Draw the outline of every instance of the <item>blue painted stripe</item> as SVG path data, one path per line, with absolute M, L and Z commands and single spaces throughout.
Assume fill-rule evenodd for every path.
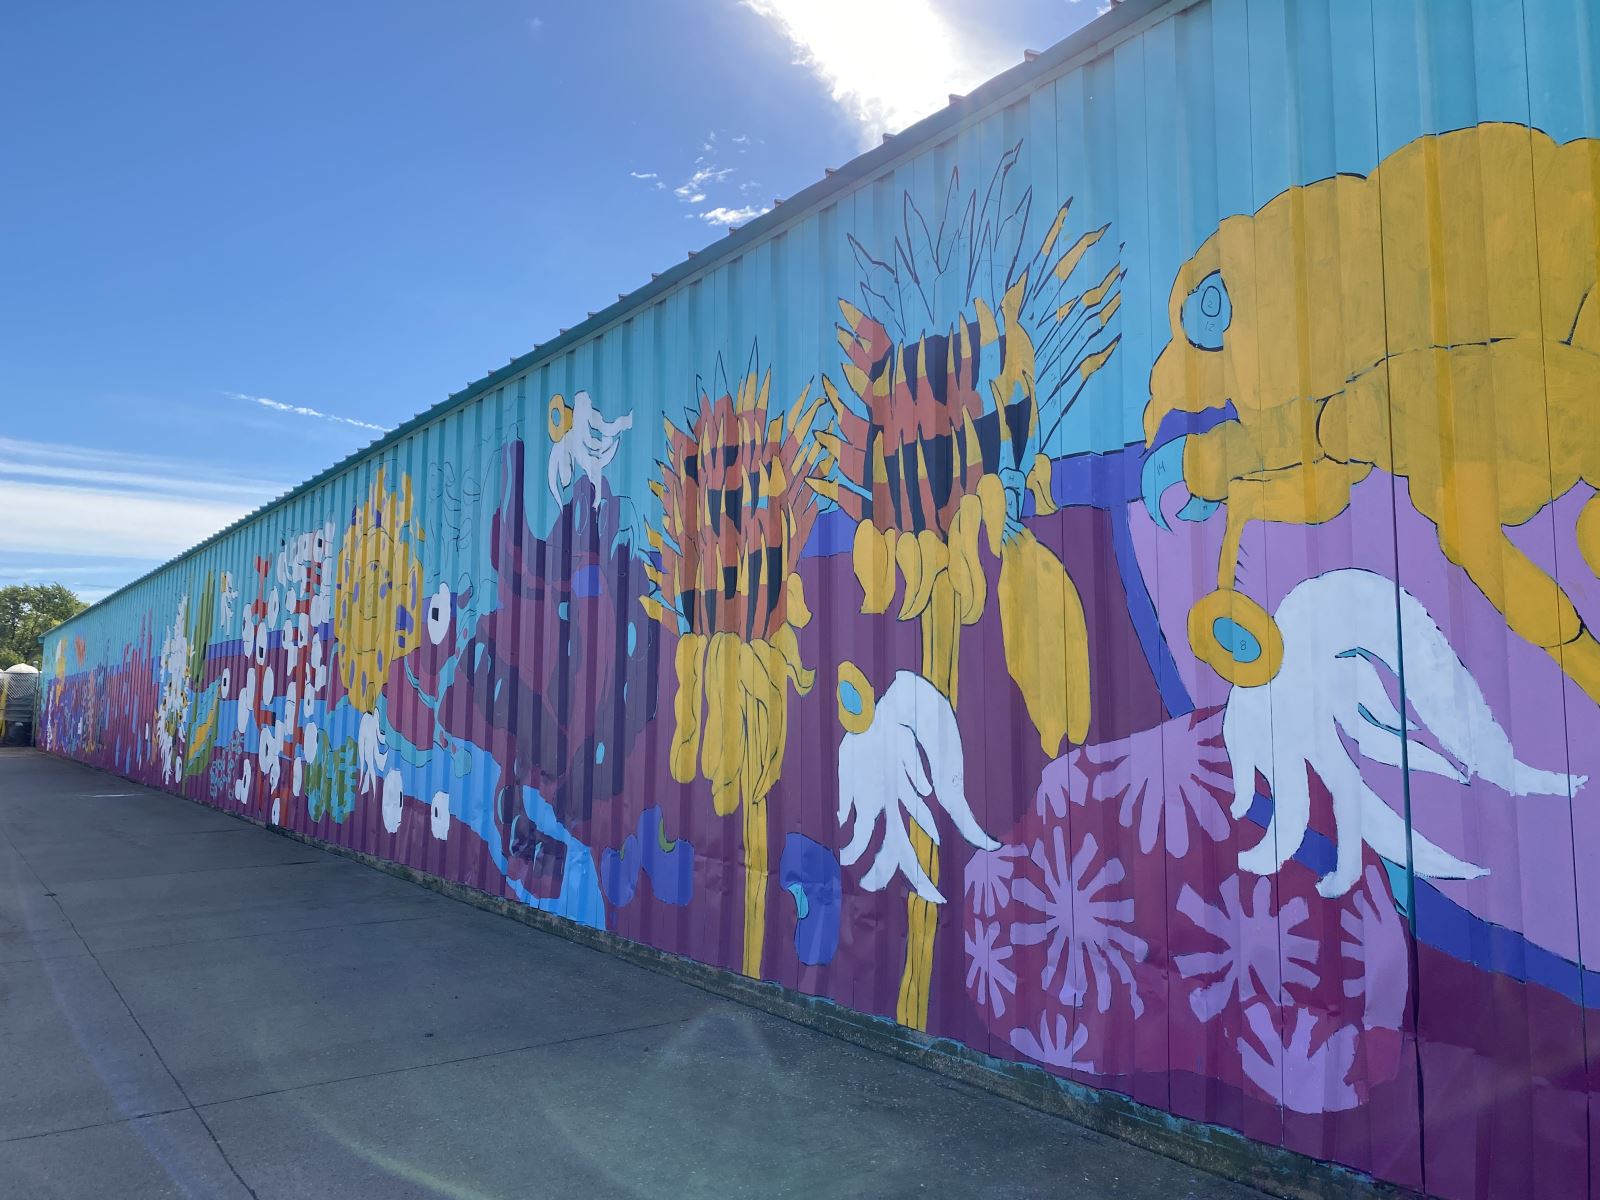
M 1460 906 L 1427 881 L 1419 878 L 1414 881 L 1415 928 L 1418 941 L 1461 961 L 1520 981 L 1541 986 L 1581 1006 L 1600 1008 L 1600 989 L 1600 974 L 1527 940 L 1523 934 L 1483 918 Z M 1320 876 L 1333 870 L 1337 849 L 1328 837 L 1312 829 L 1293 858 Z M 1258 793 L 1245 819 L 1265 829 L 1273 814 L 1273 798 Z

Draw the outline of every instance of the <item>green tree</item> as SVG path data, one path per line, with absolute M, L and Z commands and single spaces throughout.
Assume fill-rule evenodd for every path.
M 62 584 L 19 585 L 0 586 L 0 671 L 18 663 L 38 665 L 40 656 L 39 637 L 54 626 L 84 610 L 88 606 L 73 592 Z

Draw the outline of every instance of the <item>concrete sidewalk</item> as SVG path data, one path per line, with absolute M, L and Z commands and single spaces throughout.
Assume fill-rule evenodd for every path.
M 1256 1197 L 1257 1193 L 969 1087 L 745 1007 L 172 796 L 25 750 L 0 750 L 0 1196 L 13 1197 L 741 1197 Z

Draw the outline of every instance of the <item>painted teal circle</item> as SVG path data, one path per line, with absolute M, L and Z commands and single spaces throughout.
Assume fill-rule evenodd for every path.
M 1256 661 L 1262 653 L 1261 644 L 1255 636 L 1231 618 L 1227 617 L 1218 617 L 1213 623 L 1213 634 L 1219 644 L 1237 663 L 1248 663 Z
M 853 683 L 846 681 L 841 681 L 838 688 L 840 701 L 844 709 L 853 715 L 860 716 L 864 708 L 860 692 Z
M 637 641 L 637 632 L 634 622 L 628 624 L 627 652 L 630 656 L 635 652 Z
M 595 763 L 598 765 L 603 764 L 606 752 L 606 748 L 604 742 L 600 742 L 596 744 L 595 755 Z

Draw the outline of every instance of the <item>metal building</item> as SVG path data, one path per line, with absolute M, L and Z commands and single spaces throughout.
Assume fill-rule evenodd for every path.
M 1010 71 L 46 636 L 40 743 L 52 752 L 856 1011 L 1160 1112 L 1199 1141 L 1222 1130 L 1442 1197 L 1588 1195 L 1600 1109 L 1586 1030 L 1600 926 L 1600 810 L 1589 793 L 1600 773 L 1600 421 L 1600 208 L 1600 14 L 1592 0 L 1130 0 L 1048 52 Z

